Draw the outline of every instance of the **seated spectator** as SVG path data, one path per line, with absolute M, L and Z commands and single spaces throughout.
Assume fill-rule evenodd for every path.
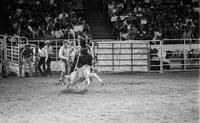
M 75 39 L 75 33 L 73 28 L 69 25 L 67 25 L 67 27 L 64 32 L 65 33 L 65 37 L 67 37 L 69 39 Z
M 67 29 L 67 25 L 72 25 L 77 22 L 80 23 L 80 17 L 72 10 L 74 9 L 79 10 L 76 12 L 80 12 L 83 8 L 82 0 L 64 1 L 47 0 L 43 1 L 39 0 L 34 1 L 22 0 L 18 0 L 16 1 L 9 1 L 8 8 L 10 14 L 9 17 L 11 27 L 9 27 L 9 31 L 11 32 L 11 35 L 16 34 L 30 38 L 45 37 L 43 36 L 53 37 L 51 36 L 60 37 L 64 37 Z M 72 34 L 72 32 L 70 29 L 70 34 Z M 80 29 L 80 25 L 78 28 Z M 64 11 L 67 10 L 69 11 Z
M 56 29 L 53 31 L 52 30 L 52 35 L 56 37 L 57 38 L 62 38 L 64 35 L 63 30 L 58 28 L 54 28 Z
M 58 19 L 64 19 L 68 17 L 68 15 L 63 9 L 62 12 L 58 15 Z
M 117 17 L 117 21 L 115 22 L 113 26 L 113 30 L 115 38 L 117 38 L 118 39 L 120 34 L 120 30 L 122 26 L 122 22 L 120 17 Z
M 138 30 L 137 29 L 133 24 L 132 24 L 128 26 L 128 32 L 130 41 L 131 40 L 135 40 L 137 35 Z

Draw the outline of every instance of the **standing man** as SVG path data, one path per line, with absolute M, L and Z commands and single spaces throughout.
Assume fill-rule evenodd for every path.
M 41 43 L 39 47 L 38 52 L 40 58 L 39 59 L 38 65 L 38 69 L 41 75 L 44 76 L 46 75 L 46 66 L 45 68 L 48 58 L 48 53 L 46 48 L 44 48 L 44 43 Z M 42 71 L 41 66 L 43 66 L 43 70 Z
M 7 66 L 6 68 L 7 64 L 7 54 L 6 56 L 7 52 L 7 42 L 8 38 L 7 34 L 6 34 L 3 39 L 2 42 L 2 49 L 3 47 L 2 51 L 3 49 L 2 56 L 2 72 L 3 78 L 7 78 L 8 77 L 7 72 Z
M 23 76 L 25 76 L 26 68 L 27 64 L 29 68 L 29 76 L 32 76 L 32 65 L 31 64 L 33 56 L 33 52 L 31 48 L 30 49 L 30 44 L 26 44 L 24 50 L 23 49 L 22 54 L 23 68 Z
M 51 68 L 51 62 L 52 58 L 51 60 L 53 53 L 53 47 L 49 44 L 51 44 L 50 40 L 48 40 L 44 43 L 46 44 L 45 49 L 47 50 L 48 56 L 47 63 L 46 61 L 47 67 L 46 74 L 48 75 L 52 75 L 51 70 L 50 66 Z
M 63 46 L 60 48 L 59 53 L 60 62 L 61 70 L 61 77 L 59 81 L 59 82 L 64 83 L 64 76 L 69 74 L 69 70 L 70 66 L 69 66 L 71 61 L 70 54 L 71 54 L 73 50 L 74 49 L 70 47 L 70 42 L 66 40 L 63 41 Z

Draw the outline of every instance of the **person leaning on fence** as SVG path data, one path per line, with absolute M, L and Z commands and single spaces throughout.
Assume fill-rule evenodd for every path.
M 48 53 L 46 48 L 45 48 L 43 43 L 41 43 L 38 50 L 39 57 L 38 68 L 39 71 L 42 76 L 45 76 L 46 74 L 46 66 L 45 68 L 48 58 Z M 43 69 L 42 71 L 41 67 L 42 65 Z
M 50 45 L 51 43 L 48 39 L 45 43 L 45 47 L 47 51 L 48 55 L 48 58 L 46 63 L 47 65 L 46 74 L 48 75 L 52 75 L 51 70 L 50 66 L 51 68 L 51 63 L 53 52 L 53 47 Z
M 27 64 L 29 68 L 29 76 L 32 76 L 32 65 L 31 64 L 33 56 L 33 52 L 30 47 L 32 45 L 28 44 L 27 44 L 22 52 L 22 56 L 23 66 L 23 76 L 25 76 L 26 68 Z
M 61 76 L 59 80 L 59 82 L 64 83 L 63 78 L 64 80 L 64 76 L 69 74 L 69 71 L 70 67 L 69 67 L 71 60 L 70 56 L 73 50 L 74 49 L 70 47 L 70 42 L 66 40 L 63 41 L 63 46 L 60 48 L 59 53 L 60 62 L 61 70 Z

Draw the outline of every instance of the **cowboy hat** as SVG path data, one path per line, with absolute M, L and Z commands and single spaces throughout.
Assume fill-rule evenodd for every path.
M 50 40 L 46 40 L 45 43 L 46 44 L 50 44 L 51 43 Z

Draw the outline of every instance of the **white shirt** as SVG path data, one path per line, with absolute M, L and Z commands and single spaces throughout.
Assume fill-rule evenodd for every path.
M 54 32 L 54 36 L 57 38 L 61 38 L 60 37 L 64 36 L 64 34 L 61 29 L 59 30 Z
M 53 47 L 49 45 L 50 46 L 45 46 L 45 47 L 47 51 L 48 55 L 53 55 Z
M 42 49 L 38 49 L 39 56 L 41 57 L 45 57 L 45 61 L 47 61 L 48 57 L 48 53 L 46 48 L 44 46 Z
M 70 48 L 66 48 L 63 46 L 62 46 L 59 51 L 59 58 L 69 60 L 70 56 L 70 54 L 72 51 L 72 49 Z
M 69 16 L 68 15 L 67 13 L 60 13 L 58 17 L 59 19 L 63 19 Z
M 74 28 L 75 33 L 76 32 L 80 31 L 81 33 L 83 30 L 83 25 L 75 25 Z

